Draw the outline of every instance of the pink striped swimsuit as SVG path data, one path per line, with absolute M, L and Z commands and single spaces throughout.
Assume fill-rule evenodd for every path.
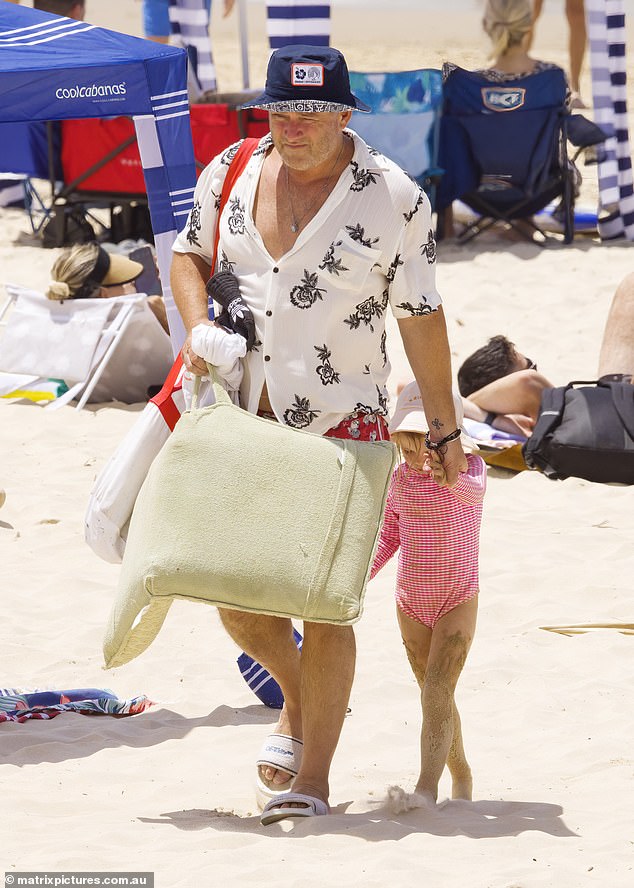
M 468 470 L 461 475 L 453 488 L 439 487 L 431 476 L 414 471 L 404 462 L 397 467 L 392 476 L 379 543 L 371 575 L 375 575 L 400 547 L 395 595 L 398 607 L 406 616 L 433 629 L 439 619 L 458 605 L 476 596 L 479 591 L 478 565 L 479 537 L 483 499 L 486 486 L 486 467 L 482 458 L 474 454 L 467 454 Z

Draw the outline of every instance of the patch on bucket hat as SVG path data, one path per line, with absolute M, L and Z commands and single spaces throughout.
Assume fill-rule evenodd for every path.
M 315 86 L 319 87 L 324 85 L 324 69 L 323 65 L 300 63 L 295 63 L 291 65 L 291 82 L 293 86 Z

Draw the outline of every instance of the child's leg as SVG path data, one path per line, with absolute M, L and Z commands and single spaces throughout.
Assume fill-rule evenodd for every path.
M 435 802 L 437 798 L 439 780 L 445 765 L 449 765 L 453 781 L 452 797 L 457 798 L 471 798 L 471 772 L 464 753 L 459 715 L 454 700 L 454 692 L 474 634 L 477 611 L 477 597 L 458 606 L 441 618 L 432 630 L 398 612 L 399 623 L 409 660 L 422 692 L 423 725 L 421 737 L 421 770 L 415 792 Z
M 453 736 L 447 759 L 447 765 L 452 777 L 452 798 L 472 800 L 473 783 L 471 769 L 466 758 L 463 743 L 461 727 L 461 720 L 454 700 L 453 707 Z

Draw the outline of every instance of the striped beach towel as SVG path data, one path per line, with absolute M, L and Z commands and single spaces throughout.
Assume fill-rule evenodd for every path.
M 316 0 L 267 0 L 267 33 L 271 50 L 290 44 L 302 44 L 328 46 L 330 42 L 330 2 L 316 2 Z
M 246 682 L 261 702 L 268 707 L 276 709 L 282 709 L 284 702 L 284 697 L 280 686 L 265 668 L 247 654 L 243 652 L 237 660 L 239 671 Z M 294 640 L 299 650 L 302 650 L 303 638 L 294 627 L 293 632 Z
M 632 165 L 628 130 L 626 92 L 626 59 L 625 0 L 586 0 L 586 8 L 592 77 L 593 102 L 596 123 L 609 133 L 598 167 L 599 183 L 599 232 L 603 241 L 624 237 L 634 241 L 634 195 Z
M 170 22 L 173 34 L 178 36 L 189 56 L 190 68 L 195 76 L 199 93 L 207 91 L 215 91 L 217 88 L 216 71 L 213 59 L 209 31 L 209 16 L 206 5 L 205 0 L 170 0 Z

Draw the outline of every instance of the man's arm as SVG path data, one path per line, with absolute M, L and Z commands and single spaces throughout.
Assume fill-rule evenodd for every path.
M 516 413 L 499 413 L 495 411 L 491 411 L 493 417 L 489 419 L 488 424 L 497 430 L 508 433 L 512 435 L 521 435 L 529 438 L 533 431 L 535 424 L 535 420 L 528 416 Z M 486 423 L 489 412 L 478 406 L 468 398 L 462 397 L 462 400 L 465 418 L 480 422 Z
M 208 317 L 208 302 L 206 290 L 206 283 L 210 275 L 210 267 L 198 254 L 173 252 L 170 279 L 174 300 L 183 320 L 187 335 L 181 354 L 186 368 L 197 375 L 205 375 L 207 371 L 206 362 L 191 351 L 191 330 L 198 324 L 212 324 Z
M 443 309 L 439 308 L 428 315 L 399 319 L 398 323 L 406 354 L 420 390 L 426 417 L 429 423 L 430 440 L 439 441 L 457 428 L 451 382 L 451 360 Z M 459 472 L 467 471 L 467 462 L 459 438 L 446 445 L 441 454 L 443 464 L 447 477 L 447 487 L 455 485 Z
M 553 388 L 552 383 L 542 374 L 535 370 L 519 370 L 497 379 L 469 395 L 468 399 L 484 411 L 502 414 L 521 414 L 536 420 L 539 414 L 542 393 L 545 388 Z

